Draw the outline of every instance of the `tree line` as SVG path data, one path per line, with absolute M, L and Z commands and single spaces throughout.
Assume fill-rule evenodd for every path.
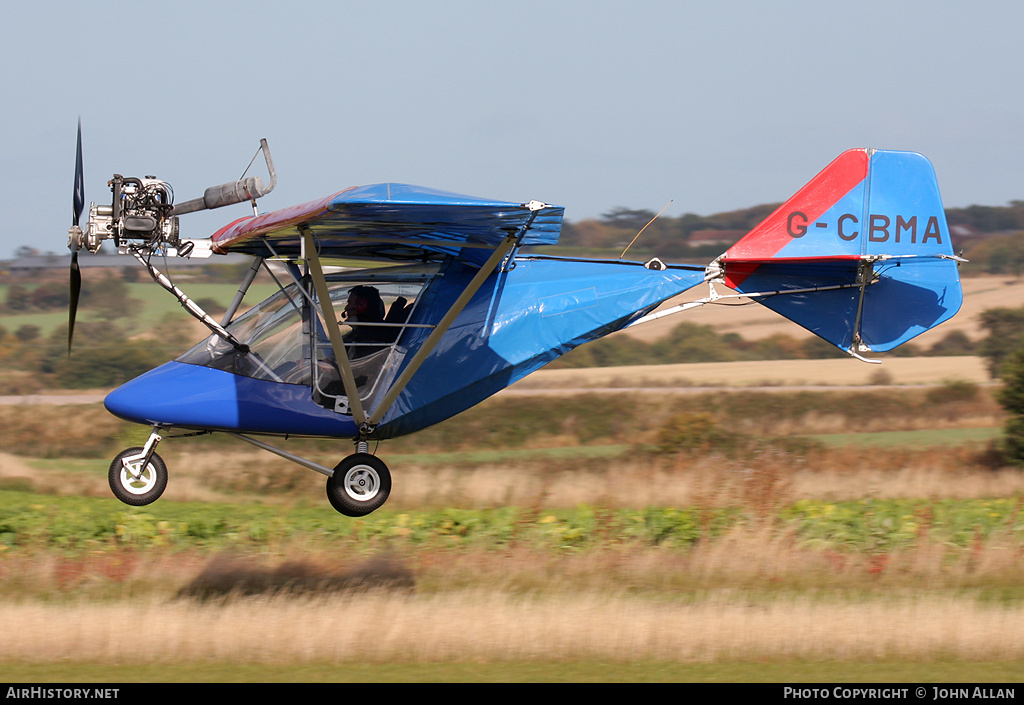
M 637 259 L 653 256 L 680 261 L 706 262 L 725 251 L 730 245 L 755 227 L 781 204 L 766 204 L 748 208 L 705 216 L 690 213 L 675 217 L 657 216 L 654 211 L 643 209 L 615 208 L 594 219 L 564 222 L 558 248 L 574 254 L 598 254 L 618 256 L 628 245 L 630 258 Z M 1005 206 L 979 206 L 945 209 L 954 249 L 963 251 L 977 273 L 1021 273 L 1024 269 L 1024 218 L 1024 200 L 1016 200 Z M 630 245 L 642 228 L 643 235 Z

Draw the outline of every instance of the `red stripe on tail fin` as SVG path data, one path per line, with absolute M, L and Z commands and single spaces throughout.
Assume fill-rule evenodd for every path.
M 870 160 L 866 149 L 851 149 L 840 155 L 808 183 L 725 253 L 725 260 L 762 260 L 771 258 L 794 238 L 788 231 L 787 217 L 794 211 L 801 211 L 809 222 L 818 218 L 866 177 Z M 726 278 L 726 284 L 735 289 L 752 271 L 729 273 Z

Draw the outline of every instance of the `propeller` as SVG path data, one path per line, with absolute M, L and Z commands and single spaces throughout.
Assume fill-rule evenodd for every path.
M 82 244 L 82 233 L 79 223 L 85 204 L 82 153 L 81 120 L 79 119 L 78 124 L 74 188 L 73 193 L 73 222 L 69 234 L 69 247 L 71 251 L 69 300 L 68 355 L 71 351 L 75 321 L 81 289 L 81 275 L 78 260 L 78 251 Z

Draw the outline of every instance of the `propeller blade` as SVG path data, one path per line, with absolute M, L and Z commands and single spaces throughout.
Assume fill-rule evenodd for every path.
M 78 250 L 72 252 L 70 271 L 69 308 L 68 341 L 68 354 L 70 355 L 72 347 L 72 342 L 77 310 L 81 288 L 81 276 L 78 261 Z
M 85 204 L 82 150 L 81 121 L 79 117 L 78 123 L 73 198 L 73 230 L 77 231 L 77 236 L 72 235 L 69 244 L 72 253 L 70 265 L 69 290 L 68 354 L 71 354 L 74 329 L 81 288 L 81 275 L 78 260 L 81 232 L 78 228 L 81 215 Z
M 84 208 L 85 201 L 84 188 L 84 181 L 82 151 L 81 120 L 79 119 L 78 123 L 76 156 L 75 175 L 73 197 L 73 225 L 77 226 Z

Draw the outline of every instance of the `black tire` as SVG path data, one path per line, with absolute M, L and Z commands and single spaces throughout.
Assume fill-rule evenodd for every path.
M 356 453 L 345 458 L 335 467 L 333 476 L 327 479 L 327 496 L 332 506 L 343 515 L 351 517 L 360 517 L 369 514 L 384 504 L 390 493 L 392 483 L 390 473 L 385 463 L 375 456 L 367 453 Z
M 168 476 L 165 464 L 159 455 L 153 453 L 144 471 L 137 478 L 124 467 L 123 459 L 139 455 L 145 450 L 141 447 L 133 447 L 124 450 L 115 457 L 110 466 L 108 473 L 108 481 L 113 494 L 123 503 L 134 506 L 148 505 L 158 499 L 166 488 Z M 132 469 L 137 474 L 141 459 L 131 463 Z

